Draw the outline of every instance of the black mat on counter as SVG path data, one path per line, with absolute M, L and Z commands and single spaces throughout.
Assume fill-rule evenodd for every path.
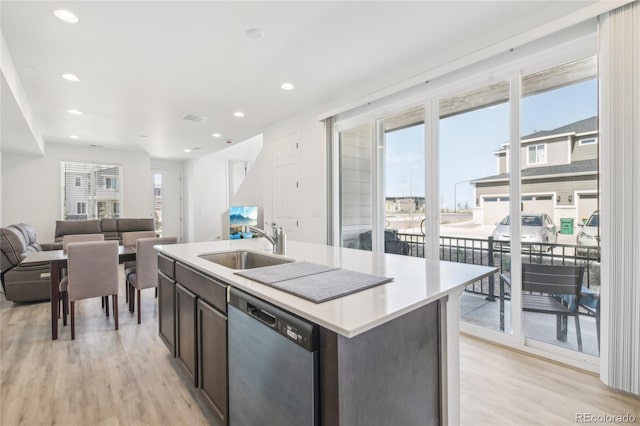
M 382 284 L 390 282 L 394 279 L 349 270 L 332 268 L 327 266 L 301 262 L 297 263 L 306 263 L 315 267 L 292 268 L 291 273 L 286 273 L 279 268 L 285 266 L 291 267 L 294 263 L 261 268 L 260 275 L 251 273 L 258 270 L 236 272 L 236 274 L 262 283 L 297 296 L 315 303 L 320 303 L 361 291 Z M 269 276 L 272 268 L 278 268 L 279 276 L 288 276 L 292 278 L 276 281 L 272 278 L 261 281 L 264 276 Z M 316 272 L 293 277 L 293 270 L 299 271 L 306 271 L 315 270 Z M 320 266 L 324 266 L 328 270 L 322 271 Z M 259 275 L 259 279 L 252 278 L 256 275 Z

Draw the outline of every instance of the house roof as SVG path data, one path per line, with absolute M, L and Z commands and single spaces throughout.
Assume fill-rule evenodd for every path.
M 570 175 L 583 174 L 597 171 L 597 160 L 595 159 L 578 161 L 568 164 L 528 168 L 522 170 L 521 175 L 522 179 L 531 178 L 540 178 L 553 175 Z M 509 173 L 503 173 L 497 175 L 489 176 L 470 181 L 473 184 L 489 181 L 504 180 L 509 180 Z
M 522 139 L 531 139 L 543 137 L 558 134 L 570 133 L 573 132 L 578 133 L 582 133 L 591 131 L 595 131 L 597 128 L 597 116 L 593 116 L 582 120 L 567 124 L 563 126 L 550 130 L 538 131 L 522 137 Z
M 593 116 L 588 118 L 564 125 L 554 129 L 539 131 L 523 136 L 521 140 L 533 139 L 556 135 L 564 134 L 573 132 L 577 134 L 582 133 L 589 132 L 597 130 L 597 116 Z M 504 143 L 494 154 L 502 153 L 506 153 L 506 148 Z

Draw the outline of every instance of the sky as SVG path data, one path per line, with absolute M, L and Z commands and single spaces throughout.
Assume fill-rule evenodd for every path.
M 440 192 L 441 206 L 453 209 L 454 187 L 458 204 L 473 206 L 473 187 L 466 181 L 497 174 L 497 160 L 493 154 L 509 137 L 509 112 L 508 103 L 493 106 L 440 120 Z M 526 135 L 537 131 L 553 129 L 597 114 L 597 83 L 595 79 L 585 82 L 524 98 L 521 104 L 521 134 Z M 385 143 L 386 175 L 386 196 L 424 196 L 425 169 L 424 162 L 424 125 L 417 125 L 409 128 L 387 133 Z

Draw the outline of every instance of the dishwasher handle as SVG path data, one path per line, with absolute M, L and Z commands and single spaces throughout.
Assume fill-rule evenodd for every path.
M 250 316 L 258 320 L 271 328 L 275 328 L 276 324 L 276 317 L 273 315 L 247 302 L 247 311 Z

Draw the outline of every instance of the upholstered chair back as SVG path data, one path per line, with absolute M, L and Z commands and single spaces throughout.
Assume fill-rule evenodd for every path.
M 68 285 L 67 289 L 69 300 L 72 301 L 89 298 L 118 294 L 118 241 L 96 241 L 94 242 L 80 242 L 68 244 Z
M 145 238 L 152 238 L 156 237 L 155 231 L 139 231 L 135 232 L 128 232 L 122 233 L 122 238 L 123 246 L 128 247 L 135 247 L 138 239 Z
M 98 241 L 104 241 L 104 234 L 72 234 L 63 236 L 63 251 L 67 253 L 68 245 L 71 243 L 83 242 Z
M 136 261 L 136 278 L 134 286 L 139 289 L 153 287 L 157 286 L 158 279 L 157 252 L 153 247 L 157 245 L 177 244 L 177 237 L 160 237 L 158 238 L 145 238 L 137 240 Z

